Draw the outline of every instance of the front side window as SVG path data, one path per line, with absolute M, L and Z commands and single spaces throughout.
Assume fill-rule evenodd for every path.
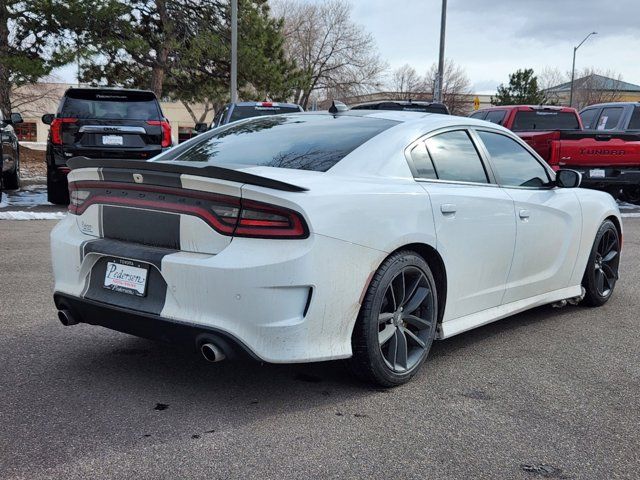
M 478 131 L 478 134 L 485 146 L 490 156 L 493 167 L 501 185 L 520 187 L 541 187 L 549 182 L 549 177 L 545 168 L 538 162 L 536 158 L 521 145 L 514 140 L 504 135 L 483 131 Z
M 636 106 L 632 115 L 630 121 L 628 128 L 630 130 L 640 130 L 640 107 Z
M 611 108 L 604 108 L 598 120 L 596 128 L 598 130 L 614 130 L 617 126 L 623 111 L 623 107 L 613 107 Z
M 457 130 L 436 135 L 427 139 L 425 143 L 439 179 L 444 180 L 483 183 L 488 183 L 488 179 L 479 155 L 467 132 L 462 130 Z

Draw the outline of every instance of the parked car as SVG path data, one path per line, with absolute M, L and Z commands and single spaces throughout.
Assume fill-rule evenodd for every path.
M 50 125 L 46 154 L 48 201 L 55 204 L 69 204 L 69 198 L 67 184 L 68 160 L 76 155 L 106 160 L 124 158 L 129 159 L 146 160 L 151 158 L 172 146 L 171 131 L 170 124 L 164 116 L 154 92 L 139 90 L 103 88 L 70 88 L 65 93 L 61 101 L 56 114 L 47 114 L 42 117 L 43 122 Z
M 209 131 L 147 162 L 76 158 L 70 161 L 71 212 L 52 230 L 51 241 L 55 287 L 54 300 L 63 325 L 85 322 L 140 336 L 194 345 L 207 360 L 217 361 L 244 351 L 263 362 L 288 363 L 350 358 L 353 369 L 366 380 L 388 387 L 408 381 L 424 362 L 434 339 L 443 339 L 536 306 L 569 300 L 599 307 L 610 299 L 618 278 L 622 232 L 619 209 L 610 194 L 578 188 L 581 174 L 570 170 L 553 171 L 525 142 L 503 127 L 467 118 L 409 112 L 313 112 L 257 118 Z
M 445 104 L 436 102 L 416 101 L 409 100 L 405 101 L 399 100 L 386 100 L 382 101 L 377 101 L 358 104 L 351 107 L 352 110 L 384 110 L 407 111 L 428 113 L 451 114 Z
M 5 119 L 0 111 L 0 138 L 2 154 L 0 158 L 0 201 L 2 198 L 2 190 L 12 190 L 20 188 L 20 156 L 18 139 L 15 133 L 13 126 L 24 122 L 20 113 L 12 113 L 9 119 Z
M 584 186 L 608 191 L 616 197 L 635 203 L 640 204 L 640 103 L 608 103 L 588 106 L 579 113 L 586 131 L 578 132 L 562 132 L 558 139 L 552 142 L 550 164 L 555 168 L 572 168 L 582 173 Z
M 215 128 L 236 121 L 259 116 L 267 116 L 288 113 L 298 113 L 303 111 L 303 108 L 298 104 L 264 101 L 266 102 L 247 102 L 229 103 L 216 114 L 210 126 L 204 123 L 197 123 L 195 130 L 199 133 L 206 131 L 210 128 Z
M 544 159 L 549 163 L 551 156 L 551 142 L 560 138 L 560 131 L 577 131 L 582 129 L 582 122 L 576 109 L 568 107 L 548 106 L 511 105 L 513 106 L 500 106 L 485 108 L 472 113 L 470 117 L 495 123 L 511 130 L 526 142 Z

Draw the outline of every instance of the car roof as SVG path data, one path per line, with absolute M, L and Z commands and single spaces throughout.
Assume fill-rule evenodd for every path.
M 622 107 L 630 105 L 631 106 L 640 106 L 640 102 L 604 102 L 606 103 L 601 103 L 589 105 L 583 108 L 581 111 L 592 108 L 613 107 Z
M 244 101 L 242 102 L 231 103 L 227 105 L 242 106 L 259 106 L 265 103 L 269 103 L 275 106 L 290 107 L 295 108 L 299 108 L 299 105 L 294 103 L 279 102 L 257 101 Z
M 112 93 L 116 92 L 131 93 L 149 93 L 155 95 L 153 91 L 149 90 L 141 89 L 131 89 L 116 87 L 70 87 L 65 91 L 65 95 L 70 92 L 78 91 L 79 92 L 84 91 L 107 92 Z
M 501 106 L 495 106 L 485 107 L 480 109 L 473 113 L 485 111 L 506 110 L 518 110 L 522 111 L 541 110 L 555 110 L 563 112 L 572 112 L 576 110 L 571 107 L 564 106 L 546 105 L 503 105 Z

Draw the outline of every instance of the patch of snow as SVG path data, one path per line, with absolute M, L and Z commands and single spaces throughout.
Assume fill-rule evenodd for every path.
M 39 142 L 19 141 L 20 145 L 33 150 L 46 150 L 47 143 L 45 142 Z
M 0 213 L 0 220 L 60 220 L 66 216 L 66 212 L 42 212 L 20 211 L 5 211 Z
M 640 218 L 640 213 L 624 213 L 620 215 L 624 218 Z

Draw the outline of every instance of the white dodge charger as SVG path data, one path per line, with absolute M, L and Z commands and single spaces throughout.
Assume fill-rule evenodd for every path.
M 467 118 L 409 112 L 341 111 L 260 117 L 215 129 L 172 149 L 150 162 L 77 158 L 69 161 L 70 214 L 55 227 L 51 236 L 56 304 L 62 324 L 89 323 L 152 339 L 191 343 L 213 362 L 244 352 L 263 362 L 306 362 L 348 358 L 354 371 L 368 380 L 388 387 L 408 381 L 423 364 L 433 342 L 542 304 L 582 301 L 591 306 L 603 305 L 611 296 L 617 279 L 623 230 L 617 205 L 609 194 L 579 188 L 580 174 L 569 170 L 552 171 L 519 137 L 496 125 Z

